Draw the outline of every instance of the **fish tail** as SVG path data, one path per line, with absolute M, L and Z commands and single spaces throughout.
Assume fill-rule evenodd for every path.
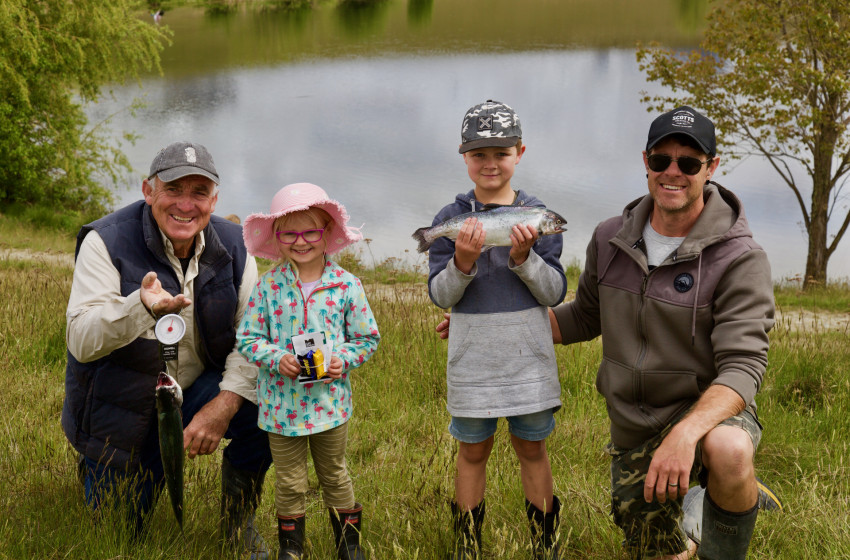
M 426 232 L 432 228 L 423 227 L 418 229 L 413 233 L 412 237 L 417 241 L 418 245 L 417 252 L 423 253 L 428 251 L 433 241 L 426 238 Z

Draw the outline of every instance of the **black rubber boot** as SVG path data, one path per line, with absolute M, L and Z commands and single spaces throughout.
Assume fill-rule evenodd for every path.
M 703 560 L 745 560 L 750 541 L 753 533 L 759 508 L 757 502 L 750 510 L 739 513 L 729 512 L 721 509 L 711 500 L 710 496 L 706 490 L 703 505 L 701 540 L 698 550 L 698 559 Z
M 304 546 L 306 522 L 305 521 L 305 515 L 294 517 L 282 517 L 278 516 L 278 536 L 280 549 L 279 551 L 278 560 L 302 560 L 304 557 Z
M 333 531 L 339 560 L 366 560 L 360 544 L 360 539 L 362 528 L 362 505 L 356 502 L 354 508 L 349 510 L 329 508 L 330 519 Z
M 557 542 L 557 533 L 559 525 L 560 502 L 557 497 L 553 496 L 551 512 L 545 513 L 536 507 L 529 501 L 525 500 L 526 509 L 531 531 L 532 550 L 535 560 L 556 560 L 560 558 L 559 548 Z
M 254 515 L 260 501 L 265 472 L 259 473 L 237 469 L 224 457 L 222 463 L 221 534 L 226 548 L 240 552 L 247 552 L 249 560 L 269 560 L 268 549 L 262 537 L 254 528 Z
M 483 501 L 471 511 L 461 511 L 456 502 L 452 501 L 451 505 L 455 535 L 455 545 L 452 560 L 476 560 L 480 558 L 482 543 L 481 537 L 483 521 L 485 513 L 485 502 Z

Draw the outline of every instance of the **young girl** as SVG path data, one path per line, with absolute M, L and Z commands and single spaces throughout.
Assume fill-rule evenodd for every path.
M 243 231 L 246 246 L 251 255 L 280 261 L 259 278 L 237 336 L 239 351 L 260 368 L 258 379 L 259 426 L 268 432 L 276 473 L 275 505 L 278 518 L 280 550 L 279 560 L 292 560 L 304 558 L 308 442 L 325 505 L 329 509 L 339 560 L 364 559 L 359 541 L 362 506 L 354 501 L 353 485 L 346 469 L 345 454 L 348 424 L 353 409 L 348 372 L 364 363 L 377 348 L 380 336 L 360 280 L 326 257 L 362 238 L 359 232 L 346 226 L 349 217 L 341 204 L 329 199 L 323 188 L 302 182 L 285 186 L 273 197 L 270 214 L 252 214 L 246 219 Z

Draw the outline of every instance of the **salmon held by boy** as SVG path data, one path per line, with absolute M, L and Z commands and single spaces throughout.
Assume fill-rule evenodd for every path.
M 456 240 L 462 226 L 467 218 L 474 217 L 483 225 L 483 229 L 486 235 L 482 251 L 498 246 L 512 246 L 511 239 L 512 228 L 517 225 L 534 226 L 540 235 L 551 235 L 566 232 L 566 220 L 558 214 L 545 208 L 516 206 L 495 206 L 480 212 L 470 212 L 456 216 L 432 227 L 417 228 L 412 237 L 418 241 L 418 252 L 426 252 L 437 238 L 446 237 L 452 241 Z

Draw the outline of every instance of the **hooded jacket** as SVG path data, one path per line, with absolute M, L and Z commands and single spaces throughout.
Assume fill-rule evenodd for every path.
M 770 267 L 764 250 L 753 240 L 739 198 L 721 186 L 710 182 L 704 189 L 705 208 L 678 249 L 650 271 L 643 248 L 642 231 L 651 214 L 654 204 L 649 194 L 629 204 L 620 217 L 610 219 L 597 226 L 587 250 L 585 268 L 581 276 L 575 300 L 555 308 L 563 344 L 590 340 L 602 334 L 603 357 L 597 373 L 596 388 L 606 399 L 613 444 L 632 449 L 661 431 L 664 427 L 695 403 L 711 384 L 723 385 L 735 390 L 753 411 L 767 363 L 768 333 L 774 323 L 774 303 Z
M 447 238 L 438 238 L 429 251 L 429 295 L 434 303 L 443 308 L 452 308 L 452 320 L 448 344 L 447 379 L 447 409 L 453 416 L 476 418 L 505 417 L 528 414 L 561 407 L 560 388 L 547 307 L 562 302 L 568 285 L 559 260 L 562 246 L 561 235 L 549 235 L 538 238 L 524 263 L 518 266 L 509 257 L 510 247 L 494 247 L 482 253 L 469 274 L 464 274 L 454 266 L 455 243 Z M 443 208 L 434 219 L 434 225 L 458 215 L 485 209 L 471 191 L 457 195 L 454 203 Z M 540 200 L 519 189 L 514 206 L 544 207 Z

